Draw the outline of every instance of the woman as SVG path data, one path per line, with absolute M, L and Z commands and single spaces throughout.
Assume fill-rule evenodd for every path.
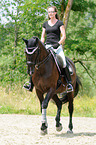
M 44 23 L 43 24 L 41 39 L 41 40 L 44 44 L 45 40 L 45 35 L 47 35 L 46 41 L 45 45 L 46 43 L 46 48 L 47 50 L 50 46 L 53 50 L 53 51 L 62 57 L 63 61 L 63 65 L 62 74 L 66 76 L 65 77 L 67 82 L 67 91 L 71 92 L 72 90 L 73 92 L 73 87 L 71 83 L 71 78 L 68 68 L 66 66 L 66 62 L 64 54 L 62 47 L 62 43 L 65 41 L 66 37 L 64 26 L 63 22 L 59 20 L 59 18 L 57 12 L 57 8 L 55 6 L 51 6 L 49 7 L 48 8 L 48 16 L 49 20 Z M 33 86 L 32 87 L 31 83 L 27 86 L 24 87 L 28 89 L 30 90 Z M 60 39 L 60 35 L 62 36 Z M 32 81 L 32 78 L 31 79 Z
M 58 11 L 56 7 L 55 6 L 52 6 L 48 7 L 48 18 L 50 19 L 43 24 L 43 28 L 41 38 L 41 40 L 44 44 L 45 40 L 45 34 L 47 35 L 46 42 L 46 48 L 47 50 L 50 46 L 53 50 L 53 51 L 62 57 L 63 61 L 63 65 L 62 74 L 66 76 L 65 77 L 67 82 L 67 91 L 73 91 L 73 87 L 71 83 L 71 78 L 68 68 L 66 66 L 66 62 L 64 54 L 62 47 L 62 43 L 65 41 L 66 37 L 64 26 L 63 22 L 59 20 L 59 18 L 57 14 L 57 10 Z M 60 39 L 60 35 L 62 36 Z

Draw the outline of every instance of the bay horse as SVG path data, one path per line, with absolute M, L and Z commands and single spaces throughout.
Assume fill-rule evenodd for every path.
M 66 80 L 63 75 L 63 77 L 61 77 L 61 82 L 62 82 L 58 88 L 57 87 L 58 80 L 60 77 L 60 75 L 53 57 L 51 52 L 47 50 L 43 43 L 41 42 L 39 38 L 35 36 L 28 40 L 23 38 L 23 39 L 26 44 L 25 52 L 26 56 L 26 59 L 28 67 L 28 73 L 31 77 L 32 75 L 32 81 L 34 85 L 36 92 L 37 95 L 39 99 L 41 108 L 42 118 L 41 133 L 43 134 L 47 134 L 47 127 L 48 129 L 47 123 L 46 110 L 48 106 L 50 99 L 53 99 L 57 107 L 57 114 L 55 119 L 56 121 L 56 127 L 57 131 L 61 131 L 62 129 L 62 125 L 60 122 L 60 115 L 62 107 L 63 104 L 67 102 L 69 103 L 68 107 L 69 111 L 69 130 L 68 132 L 72 133 L 73 126 L 72 122 L 73 106 L 73 100 L 74 98 L 77 94 L 79 90 L 80 83 L 81 83 L 77 75 L 76 76 L 76 71 L 74 63 L 68 58 L 65 59 L 68 59 L 71 65 L 73 70 L 73 74 L 71 76 L 73 86 L 74 90 L 71 92 L 66 93 L 61 99 L 58 96 L 59 92 L 60 93 L 66 92 L 66 87 L 67 85 Z M 44 94 L 46 93 L 46 95 L 44 98 Z

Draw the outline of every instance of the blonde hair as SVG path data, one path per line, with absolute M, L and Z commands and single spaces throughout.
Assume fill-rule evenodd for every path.
M 50 6 L 46 9 L 48 10 L 50 8 L 54 8 L 54 11 L 57 12 L 58 12 L 58 8 L 57 10 L 56 6 Z M 57 14 L 55 15 L 56 19 L 60 20 L 59 19 L 59 15 Z M 48 19 L 51 19 L 49 17 L 48 15 Z

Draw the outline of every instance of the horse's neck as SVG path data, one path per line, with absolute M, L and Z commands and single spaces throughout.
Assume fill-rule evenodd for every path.
M 42 42 L 39 41 L 40 54 L 40 59 L 42 60 L 47 57 L 49 53 L 48 52 L 45 47 L 42 43 Z

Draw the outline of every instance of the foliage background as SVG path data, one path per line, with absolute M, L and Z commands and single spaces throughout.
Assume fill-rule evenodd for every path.
M 66 7 L 68 3 L 68 0 L 63 0 L 65 1 L 59 0 L 54 1 L 52 0 L 35 0 L 11 0 L 13 1 L 5 0 L 1 0 L 0 5 L 1 3 L 0 11 L 2 15 L 6 20 L 7 21 L 3 21 L 1 17 L 0 22 L 0 76 L 0 85 L 3 90 L 8 93 L 10 93 L 10 91 L 17 91 L 16 89 L 19 84 L 21 90 L 24 83 L 25 82 L 29 80 L 27 73 L 26 61 L 25 57 L 24 52 L 25 45 L 22 39 L 23 38 L 29 39 L 33 36 L 37 36 L 40 40 L 42 29 L 42 25 L 47 19 L 48 18 L 47 13 L 47 7 L 50 5 L 55 5 L 58 9 L 58 13 L 61 17 L 62 10 L 61 8 L 63 3 L 64 9 L 65 12 L 66 8 Z M 65 55 L 71 58 L 75 63 L 77 71 L 77 73 L 81 80 L 83 87 L 80 91 L 78 96 L 81 97 L 87 96 L 90 98 L 94 98 L 94 96 L 96 96 L 96 64 L 96 1 L 94 0 L 73 0 L 73 4 L 70 13 L 68 24 L 66 31 L 66 36 L 67 36 L 64 47 L 64 51 Z M 60 20 L 63 20 L 63 16 L 62 19 Z

